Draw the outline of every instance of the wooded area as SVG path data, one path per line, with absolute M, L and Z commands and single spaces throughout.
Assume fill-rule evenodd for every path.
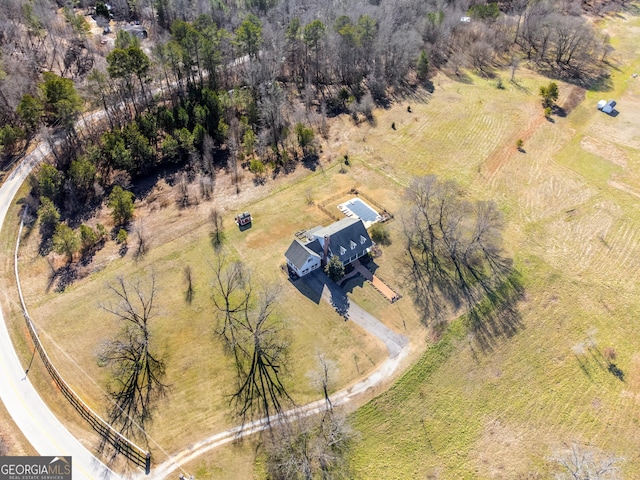
M 597 34 L 584 11 L 600 13 L 621 7 L 618 2 L 528 2 L 521 0 L 497 3 L 458 1 L 442 5 L 436 2 L 349 1 L 338 6 L 328 2 L 279 2 L 249 1 L 244 4 L 155 0 L 105 3 L 84 1 L 73 4 L 41 0 L 25 3 L 12 0 L 0 11 L 0 140 L 5 158 L 17 154 L 31 136 L 56 127 L 75 137 L 73 122 L 82 106 L 81 95 L 89 104 L 85 108 L 104 108 L 115 137 L 101 138 L 99 130 L 87 128 L 60 155 L 76 157 L 97 147 L 102 152 L 101 178 L 105 184 L 115 168 L 135 174 L 147 174 L 159 160 L 185 162 L 195 156 L 210 164 L 212 152 L 223 151 L 229 164 L 256 156 L 264 164 L 283 162 L 313 153 L 313 142 L 308 135 L 293 134 L 306 127 L 322 133 L 327 114 L 351 113 L 356 120 L 369 118 L 374 104 L 384 104 L 398 94 L 426 85 L 433 69 L 445 68 L 459 76 L 466 67 L 491 76 L 495 67 L 511 66 L 515 70 L 521 60 L 552 75 L 587 84 L 605 74 L 602 63 L 610 49 L 607 39 Z M 105 26 L 118 25 L 113 49 L 92 31 L 92 25 Z M 127 22 L 141 22 L 150 38 L 142 40 L 125 28 Z M 72 159 L 66 157 L 60 165 L 65 172 Z M 253 173 L 265 170 L 254 161 Z
M 408 0 L 402 2 L 350 1 L 338 6 L 325 2 L 275 2 L 253 1 L 239 4 L 161 0 L 151 1 L 71 4 L 38 0 L 26 4 L 12 0 L 0 12 L 0 144 L 5 162 L 14 159 L 35 135 L 53 145 L 57 174 L 46 172 L 51 181 L 34 181 L 34 196 L 49 198 L 47 226 L 42 233 L 52 235 L 59 220 L 72 219 L 83 210 L 98 207 L 115 186 L 130 190 L 131 182 L 165 168 L 185 170 L 188 182 L 198 180 L 206 197 L 212 193 L 217 168 L 227 169 L 238 183 L 242 169 L 253 173 L 256 184 L 294 168 L 301 161 L 310 166 L 318 161 L 318 136 L 326 136 L 328 116 L 350 113 L 355 122 L 371 120 L 373 108 L 420 88 L 432 89 L 429 79 L 438 68 L 461 78 L 467 68 L 490 78 L 497 68 L 511 67 L 512 81 L 520 61 L 551 75 L 586 85 L 607 75 L 604 62 L 610 49 L 607 38 L 597 34 L 585 12 L 599 13 L 622 7 L 618 2 L 528 2 L 521 0 L 499 3 L 457 1 L 446 4 Z M 90 121 L 77 131 L 75 123 L 81 111 L 103 109 L 105 122 Z M 94 25 L 117 29 L 112 49 L 104 34 L 92 34 Z M 131 23 L 142 24 L 149 39 L 128 28 Z M 72 256 L 75 252 L 68 245 L 57 249 Z M 127 219 L 115 214 L 114 223 L 125 225 Z

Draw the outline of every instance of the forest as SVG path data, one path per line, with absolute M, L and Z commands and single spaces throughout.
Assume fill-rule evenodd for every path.
M 494 3 L 462 1 L 439 2 L 399 1 L 250 1 L 244 2 L 165 0 L 114 1 L 109 3 L 86 1 L 69 2 L 9 0 L 0 12 L 0 141 L 4 162 L 12 161 L 36 135 L 42 139 L 65 138 L 56 150 L 56 166 L 62 174 L 60 198 L 53 199 L 65 213 L 72 214 L 81 203 L 111 187 L 151 173 L 155 168 L 168 164 L 189 165 L 188 169 L 211 176 L 215 163 L 232 171 L 245 166 L 262 182 L 267 172 L 277 173 L 317 154 L 314 136 L 324 134 L 328 116 L 350 114 L 356 122 L 370 120 L 372 109 L 421 88 L 432 89 L 429 79 L 439 68 L 461 77 L 466 68 L 491 77 L 497 68 L 510 68 L 513 76 L 521 61 L 549 75 L 585 85 L 601 81 L 607 74 L 602 62 L 610 49 L 607 38 L 598 34 L 592 25 L 592 17 L 622 6 L 615 2 L 529 2 L 522 0 Z M 87 125 L 79 131 L 74 126 L 79 114 L 97 109 L 105 110 L 108 123 Z M 74 160 L 93 172 L 102 188 L 96 193 L 92 181 L 79 182 L 70 171 Z M 142 24 L 146 37 L 142 39 L 123 25 Z M 113 46 L 102 37 L 116 37 Z

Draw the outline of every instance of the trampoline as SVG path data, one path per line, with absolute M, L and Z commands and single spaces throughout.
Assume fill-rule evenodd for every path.
M 350 217 L 354 216 L 360 218 L 367 228 L 371 225 L 381 220 L 381 217 L 378 212 L 361 199 L 357 197 L 338 205 L 338 209 L 346 215 Z

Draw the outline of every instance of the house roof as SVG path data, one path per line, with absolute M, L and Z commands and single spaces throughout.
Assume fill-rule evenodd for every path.
M 371 247 L 373 243 L 361 219 L 353 217 L 347 217 L 328 226 L 313 231 L 313 236 L 317 238 L 322 238 L 329 235 L 329 249 L 332 255 L 337 255 L 343 263 L 355 254 Z
M 319 259 L 320 255 L 312 250 L 310 247 L 312 243 L 316 243 L 318 248 L 321 248 L 317 240 L 306 245 L 297 239 L 294 239 L 285 254 L 285 256 L 296 268 L 301 269 L 304 265 L 309 257 L 312 256 Z

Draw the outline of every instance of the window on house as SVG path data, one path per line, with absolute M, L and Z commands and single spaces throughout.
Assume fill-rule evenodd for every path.
M 360 243 L 362 244 L 366 243 L 366 239 L 365 237 L 361 235 L 360 238 Z
M 344 255 L 346 253 L 346 249 L 342 246 L 340 246 L 340 255 Z
M 350 242 L 350 246 L 351 250 L 355 249 L 357 245 L 353 240 L 351 241 Z

